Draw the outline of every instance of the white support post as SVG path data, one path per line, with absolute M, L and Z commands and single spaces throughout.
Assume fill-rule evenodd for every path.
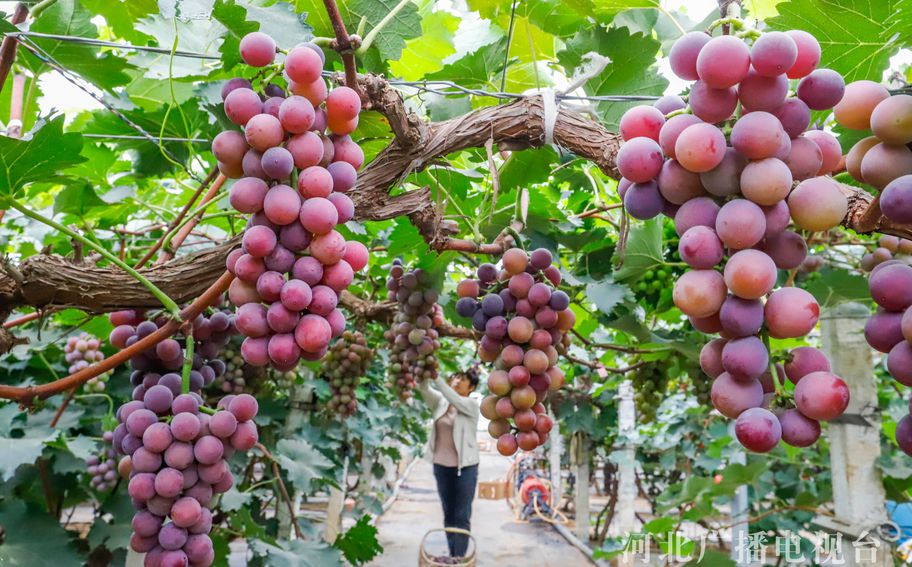
M 818 525 L 854 538 L 867 529 L 872 537 L 877 535 L 876 528 L 887 519 L 884 490 L 881 477 L 875 463 L 881 454 L 880 435 L 881 428 L 871 349 L 864 338 L 864 327 L 870 315 L 868 307 L 857 303 L 845 303 L 825 312 L 821 318 L 822 347 L 830 359 L 833 372 L 847 382 L 852 396 L 845 415 L 827 426 L 827 436 L 830 448 L 832 488 L 836 518 L 820 517 L 814 519 Z M 882 546 L 878 549 L 877 563 L 865 562 L 865 566 L 892 566 L 891 554 Z M 854 550 L 850 547 L 844 551 L 846 565 L 856 565 Z
M 749 508 L 748 489 L 747 485 L 739 485 L 736 489 L 731 504 L 732 532 L 732 541 L 730 557 L 740 567 L 750 565 L 749 559 L 750 555 L 747 551 L 749 526 L 747 522 Z M 744 451 L 738 449 L 732 456 L 731 463 L 736 464 L 746 465 L 746 455 Z M 734 422 L 730 427 L 732 439 L 734 437 Z
M 345 504 L 348 464 L 348 456 L 346 455 L 343 461 L 343 468 L 340 483 L 340 488 L 330 488 L 330 495 L 327 506 L 327 515 L 324 530 L 323 537 L 326 542 L 332 544 L 342 532 L 342 518 Z
M 563 438 L 556 420 L 555 421 L 555 428 L 550 436 L 549 458 L 550 476 L 550 480 L 552 487 L 552 493 L 555 506 L 559 504 L 563 496 L 562 487 L 561 464 L 564 447 Z M 549 417 L 555 418 L 549 409 Z
M 624 380 L 619 387 L 618 393 L 619 403 L 618 407 L 619 435 L 622 445 L 615 453 L 618 466 L 618 497 L 615 516 L 616 533 L 623 537 L 628 537 L 636 531 L 636 500 L 637 496 L 636 477 L 636 410 L 633 384 L 631 380 Z M 624 553 L 617 558 L 618 567 L 633 567 L 636 557 L 631 553 Z
M 575 535 L 579 540 L 588 545 L 590 534 L 590 510 L 589 491 L 590 469 L 589 465 L 590 441 L 587 434 L 581 432 L 577 432 L 578 444 L 576 455 L 575 472 L 576 476 L 575 495 L 575 512 L 576 518 Z

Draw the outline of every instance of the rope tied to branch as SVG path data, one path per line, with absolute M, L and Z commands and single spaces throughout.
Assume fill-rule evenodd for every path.
M 558 111 L 558 104 L 556 98 L 556 94 L 553 88 L 549 87 L 542 90 L 543 110 L 543 120 L 544 144 L 549 146 L 554 145 L 554 131 L 557 119 Z

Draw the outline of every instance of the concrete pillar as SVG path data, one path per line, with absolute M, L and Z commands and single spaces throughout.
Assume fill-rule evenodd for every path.
M 748 545 L 748 535 L 749 527 L 747 522 L 749 509 L 748 490 L 747 485 L 740 485 L 735 490 L 731 505 L 732 533 L 732 542 L 730 554 L 731 558 L 739 567 L 750 565 L 748 549 L 742 549 Z M 731 463 L 736 464 L 746 465 L 746 455 L 744 451 L 738 449 L 732 456 Z M 730 424 L 731 435 L 734 439 L 734 421 Z
M 576 489 L 575 500 L 576 522 L 575 534 L 578 539 L 588 545 L 590 534 L 590 512 L 589 489 L 590 468 L 589 464 L 590 442 L 588 436 L 582 432 L 578 432 L 578 446 L 575 473 L 576 477 Z
M 559 430 L 559 425 L 555 419 L 555 427 L 549 437 L 550 441 L 549 454 L 550 480 L 552 487 L 553 498 L 555 506 L 559 504 L 563 495 L 562 488 L 561 465 L 564 447 L 563 438 Z M 549 415 L 554 418 L 553 414 L 549 411 Z
M 344 510 L 346 493 L 348 465 L 348 456 L 346 455 L 343 461 L 343 466 L 341 478 L 339 484 L 341 488 L 331 488 L 327 508 L 327 515 L 324 527 L 324 532 L 323 537 L 326 542 L 332 544 L 342 532 L 342 517 Z
M 880 435 L 881 426 L 871 349 L 865 340 L 863 331 L 870 314 L 868 307 L 857 303 L 845 303 L 824 312 L 821 319 L 822 348 L 830 359 L 834 373 L 847 382 L 851 393 L 851 399 L 845 415 L 828 425 L 826 431 L 830 449 L 832 485 L 836 518 L 817 517 L 814 521 L 823 527 L 851 536 L 857 536 L 866 529 L 876 534 L 876 527 L 886 520 L 885 495 L 881 477 L 875 463 L 881 454 Z M 881 545 L 875 565 L 892 565 L 892 558 Z M 844 554 L 847 565 L 856 565 L 854 551 L 850 544 Z
M 619 451 L 620 455 L 618 462 L 618 498 L 615 516 L 616 520 L 617 534 L 626 535 L 636 531 L 636 524 L 635 507 L 637 495 L 636 478 L 636 447 L 635 443 L 636 413 L 632 381 L 626 380 L 619 385 L 619 406 L 618 413 L 620 438 L 624 440 L 624 444 Z

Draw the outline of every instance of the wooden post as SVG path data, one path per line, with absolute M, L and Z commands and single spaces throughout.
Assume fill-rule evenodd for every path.
M 589 438 L 585 433 L 577 432 L 578 442 L 576 464 L 575 508 L 576 514 L 576 525 L 575 536 L 584 543 L 588 545 L 590 534 L 590 513 L 589 490 L 590 469 L 589 464 Z
M 833 372 L 848 383 L 851 394 L 850 402 L 845 415 L 827 426 L 826 432 L 830 448 L 832 490 L 834 497 L 835 518 L 819 516 L 814 521 L 822 527 L 854 537 L 867 530 L 875 537 L 879 525 L 888 519 L 885 507 L 885 494 L 880 473 L 875 464 L 881 453 L 880 436 L 881 426 L 871 349 L 864 338 L 864 327 L 871 313 L 866 306 L 856 303 L 845 303 L 827 311 L 820 317 L 823 348 L 831 362 Z M 879 549 L 876 563 L 865 562 L 865 566 L 892 566 L 892 556 L 883 544 Z M 854 550 L 849 543 L 844 551 L 846 565 L 856 565 Z

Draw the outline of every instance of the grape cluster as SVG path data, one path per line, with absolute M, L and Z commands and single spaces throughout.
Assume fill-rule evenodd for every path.
M 869 291 L 878 308 L 865 325 L 865 337 L 870 346 L 880 352 L 886 354 L 886 368 L 893 378 L 903 385 L 912 386 L 912 267 L 902 261 L 893 259 L 886 261 L 874 267 L 869 278 Z M 904 452 L 912 456 L 912 416 L 905 416 L 898 422 L 895 435 L 897 443 Z
M 87 472 L 90 477 L 90 485 L 96 490 L 100 492 L 104 492 L 113 488 L 117 479 L 117 463 L 115 460 L 117 453 L 113 446 L 114 433 L 111 431 L 104 431 L 102 438 L 103 444 L 101 449 L 97 455 L 90 456 L 85 462 L 87 468 Z
M 456 311 L 460 316 L 470 318 L 475 329 L 483 334 L 478 349 L 479 359 L 495 365 L 488 377 L 487 385 L 490 393 L 481 403 L 481 413 L 491 421 L 489 432 L 497 441 L 498 451 L 505 455 L 512 455 L 519 449 L 530 451 L 546 442 L 553 425 L 542 404 L 550 390 L 558 390 L 564 384 L 564 372 L 557 366 L 558 356 L 557 346 L 569 343 L 567 335 L 575 323 L 575 315 L 569 307 L 570 299 L 566 293 L 555 288 L 561 283 L 561 273 L 553 263 L 552 253 L 543 247 L 528 254 L 519 248 L 510 248 L 503 254 L 501 270 L 489 263 L 479 265 L 476 279 L 463 280 L 458 285 Z
M 773 449 L 781 439 L 803 447 L 818 421 L 832 419 L 845 412 L 849 393 L 844 381 L 825 370 L 810 375 L 796 374 L 795 406 L 775 414 L 764 407 L 764 390 L 772 392 L 771 355 L 760 335 L 762 329 L 773 338 L 797 338 L 810 333 L 819 319 L 819 307 L 814 297 L 797 287 L 775 289 L 779 270 L 797 269 L 807 257 L 807 243 L 801 235 L 788 229 L 790 222 L 809 232 L 828 230 L 840 224 L 847 211 L 847 199 L 829 174 L 838 168 L 842 152 L 834 136 L 821 130 L 808 130 L 812 110 L 832 109 L 842 98 L 846 87 L 839 73 L 818 67 L 821 49 L 815 38 L 804 31 L 764 32 L 750 45 L 736 36 L 712 37 L 699 31 L 686 34 L 673 45 L 669 55 L 672 71 L 682 79 L 694 81 L 686 104 L 679 98 L 667 97 L 653 106 L 637 106 L 626 112 L 619 123 L 623 142 L 616 161 L 623 178 L 618 185 L 627 212 L 642 220 L 663 213 L 674 219 L 681 259 L 692 269 L 678 278 L 673 290 L 674 303 L 700 332 L 723 335 L 705 346 L 701 359 L 705 372 L 714 379 L 710 396 L 715 408 L 736 422 L 736 436 L 747 449 L 761 453 Z M 799 79 L 794 96 L 789 96 L 789 79 Z
M 332 414 L 347 417 L 354 414 L 357 410 L 356 389 L 361 377 L 365 375 L 375 352 L 369 347 L 363 334 L 358 331 L 345 331 L 339 339 L 332 346 L 322 361 L 322 378 L 327 381 L 331 389 L 332 397 L 326 404 L 326 410 Z
M 879 240 L 877 247 L 871 252 L 866 254 L 862 257 L 860 266 L 863 271 L 870 272 L 877 266 L 885 262 L 896 259 L 895 256 L 904 256 L 903 260 L 908 260 L 906 257 L 912 254 L 912 240 L 897 237 L 890 235 L 882 235 Z
M 912 142 L 912 96 L 905 94 L 890 95 L 887 88 L 873 81 L 862 80 L 850 83 L 846 87 L 844 96 L 834 109 L 835 119 L 844 127 L 854 130 L 870 130 L 873 135 L 862 139 L 855 144 L 845 157 L 846 171 L 856 180 L 867 184 L 880 191 L 879 198 L 880 209 L 887 218 L 899 223 L 912 223 L 912 150 L 907 145 Z
M 349 135 L 357 126 L 361 103 L 358 93 L 344 86 L 329 92 L 321 75 L 325 57 L 318 46 L 308 43 L 291 48 L 278 68 L 283 69 L 289 92 L 274 84 L 265 85 L 262 99 L 247 79 L 228 80 L 222 91 L 226 116 L 244 131 L 229 130 L 218 134 L 211 145 L 223 174 L 236 180 L 230 190 L 229 201 L 236 210 L 251 215 L 240 248 L 228 254 L 227 269 L 237 276 L 229 288 L 229 299 L 237 308 L 238 329 L 247 337 L 241 348 L 242 358 L 253 366 L 271 365 L 282 372 L 292 370 L 300 359 L 319 360 L 327 351 L 330 341 L 345 329 L 345 317 L 337 307 L 340 294 L 368 262 L 368 248 L 356 241 L 348 241 L 334 228 L 354 218 L 354 204 L 346 194 L 354 185 L 365 155 Z M 243 37 L 240 47 L 242 59 L 254 67 L 273 65 L 277 47 L 269 36 L 256 32 Z
M 435 353 L 440 347 L 438 328 L 443 324 L 443 313 L 437 302 L 440 293 L 430 288 L 428 275 L 423 269 L 416 269 L 406 272 L 400 260 L 396 259 L 392 264 L 387 282 L 388 298 L 397 302 L 398 310 L 391 327 L 383 334 L 391 346 L 389 371 L 393 384 L 402 399 L 409 399 L 419 380 L 435 379 L 440 368 Z
M 105 356 L 101 350 L 101 344 L 99 339 L 87 333 L 82 333 L 78 336 L 72 336 L 68 338 L 64 346 L 65 358 L 68 365 L 68 372 L 72 374 L 90 366 L 92 363 L 104 360 Z M 91 393 L 97 393 L 104 392 L 111 373 L 107 372 L 89 379 L 85 384 L 85 389 Z
M 638 369 L 634 374 L 632 382 L 635 389 L 634 400 L 637 411 L 637 421 L 644 423 L 649 423 L 655 419 L 658 408 L 663 400 L 668 386 L 670 375 L 670 364 L 664 360 L 660 360 L 646 365 Z
M 224 357 L 226 368 L 225 372 L 213 382 L 213 387 L 226 394 L 238 394 L 243 393 L 246 385 L 245 374 L 245 363 L 243 358 L 238 351 L 229 348 L 223 351 L 222 356 Z
M 131 548 L 138 553 L 146 553 L 144 564 L 148 567 L 179 565 L 208 566 L 214 562 L 214 549 L 209 535 L 212 525 L 213 496 L 230 490 L 234 479 L 226 461 L 237 451 L 249 451 L 258 441 L 258 432 L 253 420 L 258 410 L 256 399 L 247 394 L 223 397 L 216 410 L 207 410 L 196 393 L 184 393 L 176 397 L 147 395 L 144 401 L 131 401 L 118 408 L 117 417 L 120 423 L 114 433 L 114 446 L 129 458 L 130 467 L 128 492 L 137 511 L 132 522 Z

